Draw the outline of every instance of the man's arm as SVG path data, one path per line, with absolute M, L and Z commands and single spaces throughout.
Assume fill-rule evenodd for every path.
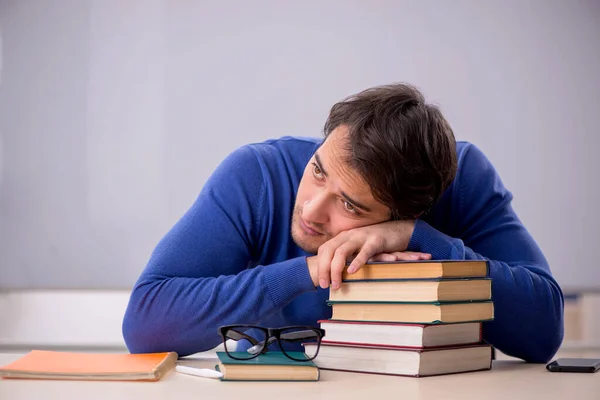
M 306 259 L 301 257 L 275 264 L 247 269 L 248 263 L 257 258 L 258 246 L 257 239 L 262 225 L 261 208 L 270 207 L 260 166 L 252 150 L 244 146 L 230 155 L 215 171 L 192 206 L 159 243 L 133 289 L 123 322 L 123 333 L 126 344 L 132 353 L 174 351 L 183 356 L 214 348 L 221 340 L 217 332 L 218 326 L 232 323 L 253 324 L 284 306 L 300 294 L 316 290 L 308 273 Z
M 505 354 L 521 358 L 530 362 L 547 362 L 554 356 L 563 339 L 563 295 L 559 286 L 552 276 L 548 263 L 539 247 L 518 218 L 511 205 L 512 195 L 506 190 L 492 165 L 481 151 L 474 146 L 466 150 L 453 190 L 453 209 L 450 210 L 457 237 L 451 237 L 442 233 L 423 221 L 417 219 L 414 231 L 408 246 L 408 250 L 427 252 L 435 259 L 485 259 L 489 262 L 495 313 L 494 321 L 483 323 L 483 338 Z

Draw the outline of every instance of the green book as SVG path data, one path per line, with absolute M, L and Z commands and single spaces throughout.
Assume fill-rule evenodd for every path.
M 289 358 L 281 352 L 274 351 L 271 351 L 249 360 L 239 360 L 229 357 L 226 352 L 217 352 L 219 363 L 214 367 L 224 375 L 220 380 L 231 381 L 318 381 L 320 375 L 318 367 L 311 361 L 296 361 Z M 293 352 L 292 355 L 297 358 L 306 358 L 305 354 L 301 352 Z M 249 355 L 244 352 L 232 352 L 234 358 L 238 353 L 241 357 Z

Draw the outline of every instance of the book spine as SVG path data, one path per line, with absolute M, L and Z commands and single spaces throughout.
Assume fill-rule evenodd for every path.
M 434 374 L 425 374 L 427 375 L 419 374 L 403 374 L 395 373 L 379 372 L 367 371 L 344 369 L 339 368 L 323 367 L 319 367 L 320 369 L 325 370 L 344 372 L 356 373 L 376 375 L 393 376 L 400 376 L 420 378 L 424 377 L 433 376 L 454 375 L 464 373 L 474 372 L 487 371 L 491 369 L 491 364 L 490 367 L 480 368 L 470 370 L 451 372 L 440 373 Z
M 374 348 L 378 348 L 392 350 L 406 350 L 410 351 L 427 350 L 438 350 L 459 348 L 463 347 L 467 348 L 481 346 L 481 339 L 473 342 L 467 342 L 458 344 L 446 345 L 417 346 L 401 345 L 403 346 L 387 344 L 376 344 L 364 342 L 346 342 L 327 340 L 321 340 L 321 345 L 330 345 L 342 347 Z

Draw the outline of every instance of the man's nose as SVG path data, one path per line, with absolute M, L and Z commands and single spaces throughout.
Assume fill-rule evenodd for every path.
M 326 193 L 322 192 L 317 192 L 309 199 L 304 202 L 303 206 L 302 217 L 305 221 L 319 224 L 323 224 L 327 222 L 327 200 Z

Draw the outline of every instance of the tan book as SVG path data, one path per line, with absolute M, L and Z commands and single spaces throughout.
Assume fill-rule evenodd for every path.
M 328 301 L 332 308 L 332 320 L 410 323 L 451 323 L 484 321 L 493 319 L 494 313 L 493 302 L 489 301 L 479 302 L 439 303 L 373 302 L 340 302 Z
M 342 281 L 359 280 L 382 279 L 413 279 L 436 278 L 458 278 L 487 277 L 489 274 L 489 266 L 487 261 L 483 260 L 422 260 L 418 261 L 375 262 L 371 262 L 364 265 L 354 274 L 348 274 L 345 268 L 342 277 Z
M 170 370 L 174 367 L 179 355 L 173 352 L 138 354 L 85 353 L 34 350 L 0 369 L 0 377 L 7 378 L 34 379 L 83 380 L 158 381 Z
M 334 301 L 376 301 L 417 302 L 446 302 L 480 300 L 491 300 L 491 278 L 474 278 L 472 279 L 463 279 L 387 280 L 353 281 L 341 283 L 339 290 L 330 290 L 329 300 Z
M 320 325 L 326 332 L 326 336 L 322 339 L 322 343 L 336 343 L 352 345 L 366 344 L 374 346 L 398 346 L 416 348 L 430 348 L 446 346 L 452 346 L 481 343 L 482 339 L 482 322 L 447 324 L 406 324 L 383 322 L 375 322 L 319 320 Z

